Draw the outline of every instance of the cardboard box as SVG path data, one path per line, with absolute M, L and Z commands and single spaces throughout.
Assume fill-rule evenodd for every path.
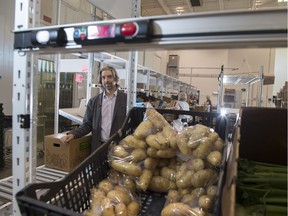
M 75 139 L 66 144 L 60 141 L 61 137 L 65 136 L 65 133 L 58 134 L 54 134 L 45 136 L 44 141 L 45 156 L 44 160 L 45 166 L 65 171 L 70 171 L 90 154 L 90 149 L 92 137 L 91 135 L 87 135 L 78 139 Z

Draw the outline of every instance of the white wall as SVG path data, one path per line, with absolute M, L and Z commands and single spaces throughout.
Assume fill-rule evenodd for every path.
M 228 50 L 186 50 L 182 51 L 170 51 L 168 55 L 179 55 L 179 68 L 180 66 L 179 74 L 191 74 L 191 69 L 181 69 L 181 67 L 192 67 L 192 75 L 201 74 L 210 74 L 219 75 L 221 66 L 224 65 L 225 67 L 229 64 L 227 63 L 228 57 Z M 212 92 L 218 91 L 219 84 L 217 78 L 189 77 L 178 77 L 182 81 L 188 83 L 196 87 L 200 92 L 200 98 L 199 103 L 202 104 L 205 102 L 206 95 L 210 95 L 211 97 L 212 104 L 215 105 L 217 104 L 217 96 L 212 96 Z M 214 69 L 207 69 L 212 68 Z
M 220 69 L 221 65 L 224 65 L 224 74 L 230 73 L 241 75 L 241 73 L 256 72 L 259 74 L 260 68 L 263 64 L 265 75 L 274 75 L 275 49 L 224 49 L 222 50 L 194 50 L 174 51 L 170 51 L 168 55 L 179 55 L 180 59 L 179 67 L 192 67 L 192 76 L 204 74 L 220 74 Z M 212 104 L 217 104 L 217 95 L 212 95 L 213 92 L 218 92 L 219 86 L 218 78 L 184 77 L 180 77 L 181 80 L 197 87 L 200 92 L 200 104 L 204 103 L 206 95 L 211 95 Z M 263 88 L 263 101 L 262 106 L 273 106 L 268 102 L 268 98 L 272 98 L 272 85 L 265 85 Z M 250 105 L 254 106 L 257 104 L 258 92 L 258 84 L 254 84 L 251 88 L 250 93 L 252 94 L 250 100 Z M 223 89 L 228 88 L 234 88 L 239 90 L 248 87 L 239 85 L 228 86 L 224 85 Z M 191 69 L 180 69 L 179 73 L 191 74 Z M 228 68 L 237 68 L 238 70 L 233 71 Z M 218 69 L 208 69 L 212 67 Z M 199 67 L 202 69 L 195 69 Z
M 275 82 L 273 88 L 273 95 L 275 95 L 276 96 L 279 91 L 280 93 L 280 89 L 283 88 L 284 85 L 287 80 L 288 72 L 287 59 L 288 59 L 287 55 L 288 49 L 286 48 L 277 48 L 276 51 L 276 57 L 274 71 L 275 69 Z
M 270 76 L 274 76 L 274 67 L 273 67 L 275 60 L 275 48 L 268 49 L 270 48 L 263 48 L 259 49 L 235 49 L 229 50 L 228 61 L 228 67 L 236 67 L 240 69 L 234 72 L 239 74 L 244 73 L 250 72 L 258 74 L 260 73 L 260 67 L 263 66 L 264 71 L 264 75 Z M 271 101 L 270 103 L 267 99 L 272 98 L 272 85 L 262 85 L 262 102 L 261 106 L 268 107 L 274 106 Z M 258 99 L 259 95 L 259 86 L 260 82 L 251 85 L 250 89 L 249 106 L 257 106 Z M 238 85 L 235 89 L 245 88 L 248 86 L 246 85 Z

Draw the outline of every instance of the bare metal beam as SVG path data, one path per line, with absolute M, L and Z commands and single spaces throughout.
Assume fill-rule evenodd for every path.
M 161 6 L 167 15 L 168 14 L 174 14 L 170 11 L 169 7 L 168 7 L 166 2 L 164 1 L 166 0 L 158 0 L 158 2 Z
M 179 77 L 196 77 L 211 78 L 218 78 L 219 76 L 219 74 L 201 74 L 203 73 L 199 74 L 191 74 L 179 73 Z

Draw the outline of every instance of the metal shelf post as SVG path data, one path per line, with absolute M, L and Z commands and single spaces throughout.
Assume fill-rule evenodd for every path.
M 37 144 L 36 142 L 37 124 L 37 96 L 34 96 L 35 87 L 37 87 L 34 75 L 34 67 L 38 68 L 34 60 L 34 54 L 24 53 L 14 50 L 13 77 L 13 106 L 12 110 L 13 116 L 13 133 L 12 137 L 13 153 L 13 165 L 12 169 L 13 179 L 13 215 L 18 216 L 20 213 L 17 202 L 15 199 L 15 194 L 27 184 L 35 181 Z M 39 25 L 36 21 L 40 22 L 39 15 L 40 1 L 34 1 L 16 0 L 15 5 L 15 21 L 14 26 L 15 30 L 21 30 L 33 27 Z

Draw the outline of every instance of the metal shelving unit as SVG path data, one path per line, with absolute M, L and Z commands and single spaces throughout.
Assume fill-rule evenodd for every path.
M 0 209 L 0 214 L 2 215 L 6 215 L 5 211 L 6 212 L 9 212 L 8 208 L 9 209 L 12 203 L 13 198 L 13 194 L 12 190 L 13 186 L 13 177 L 11 176 L 0 180 L 0 204 L 1 202 Z M 68 173 L 66 172 L 54 169 L 48 168 L 43 165 L 36 168 L 36 176 L 35 178 L 37 183 L 43 183 L 56 181 L 60 180 L 65 177 Z
M 13 97 L 15 101 L 13 111 L 13 149 L 18 149 L 13 154 L 13 173 L 14 177 L 13 188 L 13 195 L 31 181 L 27 181 L 27 175 L 34 168 L 30 160 L 32 156 L 26 150 L 33 147 L 33 141 L 28 137 L 33 137 L 33 133 L 29 133 L 34 129 L 30 125 L 33 121 L 35 115 L 30 108 L 31 106 L 29 94 L 30 81 L 26 75 L 29 74 L 33 78 L 33 70 L 27 66 L 27 55 L 35 53 L 42 54 L 48 53 L 97 52 L 122 50 L 165 49 L 192 49 L 229 48 L 268 47 L 287 47 L 287 9 L 245 11 L 213 13 L 203 13 L 178 16 L 170 16 L 138 18 L 82 23 L 36 28 L 29 28 L 28 22 L 33 6 L 28 7 L 31 2 L 16 0 L 16 11 L 15 29 L 14 76 Z M 86 29 L 90 26 L 94 27 L 103 26 L 113 26 L 117 29 L 123 24 L 132 24 L 137 25 L 140 29 L 137 34 L 127 37 L 119 35 L 119 32 L 114 32 L 116 37 L 77 41 L 73 39 L 73 31 L 80 28 Z M 35 35 L 40 32 L 57 32 L 57 38 L 53 38 L 45 43 L 40 43 L 35 40 Z M 13 211 L 14 215 L 20 215 L 16 201 L 14 199 L 13 204 Z M 63 40 L 64 34 L 68 35 L 69 41 Z M 32 88 L 30 97 L 34 93 Z
M 197 91 L 196 87 L 190 85 L 175 78 L 165 74 L 157 72 L 151 69 L 141 65 L 138 65 L 137 78 L 137 83 L 140 82 L 142 83 L 145 82 L 145 89 L 135 89 L 136 92 L 140 91 L 148 93 L 158 94 L 163 100 L 163 96 L 168 94 L 178 94 L 179 91 L 183 91 L 192 93 L 196 93 Z M 114 66 L 117 70 L 121 70 L 120 75 L 125 70 L 125 76 L 122 74 L 122 78 L 126 77 L 128 73 L 127 66 L 128 60 L 119 57 L 105 52 L 98 53 L 94 53 L 94 61 L 109 65 Z M 63 108 L 58 110 L 58 114 L 64 117 L 69 119 L 78 124 L 81 124 L 83 119 L 82 117 L 78 115 L 78 108 Z M 84 54 L 81 54 L 81 58 L 84 58 L 79 61 L 79 66 L 75 67 L 81 69 L 81 62 L 87 64 L 87 60 L 88 56 Z M 70 64 L 74 59 L 71 60 L 63 59 L 59 62 L 64 68 L 63 64 Z M 98 87 L 97 84 L 89 83 L 87 78 L 86 86 L 94 87 L 92 86 Z M 93 70 L 86 68 L 88 72 L 87 76 L 91 76 L 89 72 Z M 125 82 L 125 86 L 122 88 L 127 90 L 127 82 Z M 151 87 L 156 87 L 157 89 L 152 90 Z M 88 99 L 90 94 L 87 94 L 86 97 Z M 90 87 L 87 91 L 92 91 Z M 65 70 L 62 69 L 60 72 L 64 72 Z M 67 68 L 66 71 L 69 71 Z

